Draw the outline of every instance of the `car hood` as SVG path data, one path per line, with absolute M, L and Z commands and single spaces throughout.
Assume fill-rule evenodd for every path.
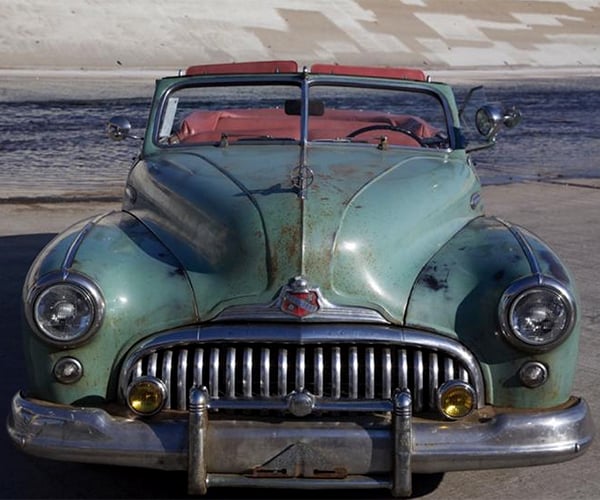
M 402 324 L 409 294 L 419 271 L 446 241 L 470 220 L 481 213 L 469 203 L 479 189 L 479 185 L 462 152 L 447 153 L 423 150 L 379 150 L 374 147 L 352 147 L 328 144 L 309 147 L 305 159 L 306 192 L 301 197 L 294 185 L 300 162 L 297 146 L 240 146 L 225 148 L 213 147 L 155 157 L 139 163 L 132 171 L 129 182 L 136 192 L 136 201 L 124 206 L 148 225 L 170 249 L 187 271 L 196 296 L 199 317 L 205 321 L 231 308 L 275 305 L 282 289 L 295 277 L 303 277 L 310 289 L 318 292 L 319 300 L 333 306 L 364 308 L 376 311 L 393 323 Z M 301 319 L 319 321 L 319 315 L 315 314 Z

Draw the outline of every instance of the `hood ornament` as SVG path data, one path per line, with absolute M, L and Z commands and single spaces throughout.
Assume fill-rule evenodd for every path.
M 321 307 L 319 299 L 319 295 L 317 289 L 309 289 L 307 280 L 302 277 L 295 277 L 282 289 L 279 301 L 279 306 L 282 312 L 299 318 L 303 318 L 317 313 Z

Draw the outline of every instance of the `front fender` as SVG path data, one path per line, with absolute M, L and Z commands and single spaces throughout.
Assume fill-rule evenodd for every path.
M 92 280 L 101 292 L 105 305 L 105 311 L 101 327 L 85 344 L 69 350 L 51 345 L 40 339 L 29 325 L 25 326 L 24 336 L 28 355 L 27 362 L 33 396 L 63 403 L 71 403 L 85 397 L 95 396 L 104 400 L 108 397 L 110 377 L 114 362 L 124 350 L 150 333 L 197 322 L 197 309 L 187 273 L 162 243 L 136 218 L 125 212 L 114 212 L 78 224 L 55 238 L 33 263 L 23 291 L 25 297 L 38 280 L 51 273 L 63 274 L 66 278 L 70 272 L 81 274 Z M 58 383 L 52 375 L 53 366 L 59 358 L 69 355 L 77 358 L 82 363 L 84 375 L 77 383 L 66 385 Z
M 531 259 L 535 260 L 538 271 L 559 281 L 575 295 L 573 282 L 566 268 L 550 248 L 537 237 L 521 228 L 512 227 L 494 218 L 480 217 L 469 224 L 453 237 L 429 262 L 421 271 L 412 291 L 406 315 L 407 326 L 441 332 L 462 342 L 474 353 L 480 362 L 486 381 L 486 398 L 488 403 L 499 406 L 518 407 L 552 407 L 563 403 L 569 398 L 576 364 L 579 329 L 578 322 L 567 340 L 552 351 L 534 354 L 523 351 L 509 344 L 501 332 L 498 319 L 498 304 L 503 293 L 514 281 L 534 274 Z M 535 390 L 520 385 L 518 373 L 524 363 L 532 360 L 541 361 L 549 368 L 548 382 Z

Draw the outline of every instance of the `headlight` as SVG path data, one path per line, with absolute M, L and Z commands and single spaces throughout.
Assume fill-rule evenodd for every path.
M 104 307 L 102 297 L 94 284 L 82 276 L 71 274 L 64 282 L 55 276 L 47 278 L 35 286 L 28 299 L 27 315 L 31 325 L 34 329 L 43 339 L 52 343 L 71 346 L 80 343 L 88 338 L 99 328 L 102 319 Z
M 499 317 L 502 330 L 508 340 L 516 346 L 527 350 L 538 351 L 544 351 L 552 348 L 564 341 L 573 328 L 576 316 L 576 306 L 571 294 L 559 283 L 549 278 L 541 278 L 534 277 L 519 281 L 509 287 L 504 294 L 501 300 L 499 310 Z

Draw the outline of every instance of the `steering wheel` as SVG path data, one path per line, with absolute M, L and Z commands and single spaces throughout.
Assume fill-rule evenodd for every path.
M 420 137 L 410 130 L 399 127 L 398 126 L 381 124 L 376 124 L 374 125 L 366 126 L 353 131 L 346 136 L 349 138 L 353 138 L 361 134 L 374 130 L 389 130 L 402 133 L 408 136 L 412 139 L 416 141 L 420 146 L 424 147 L 426 146 L 421 137 Z

